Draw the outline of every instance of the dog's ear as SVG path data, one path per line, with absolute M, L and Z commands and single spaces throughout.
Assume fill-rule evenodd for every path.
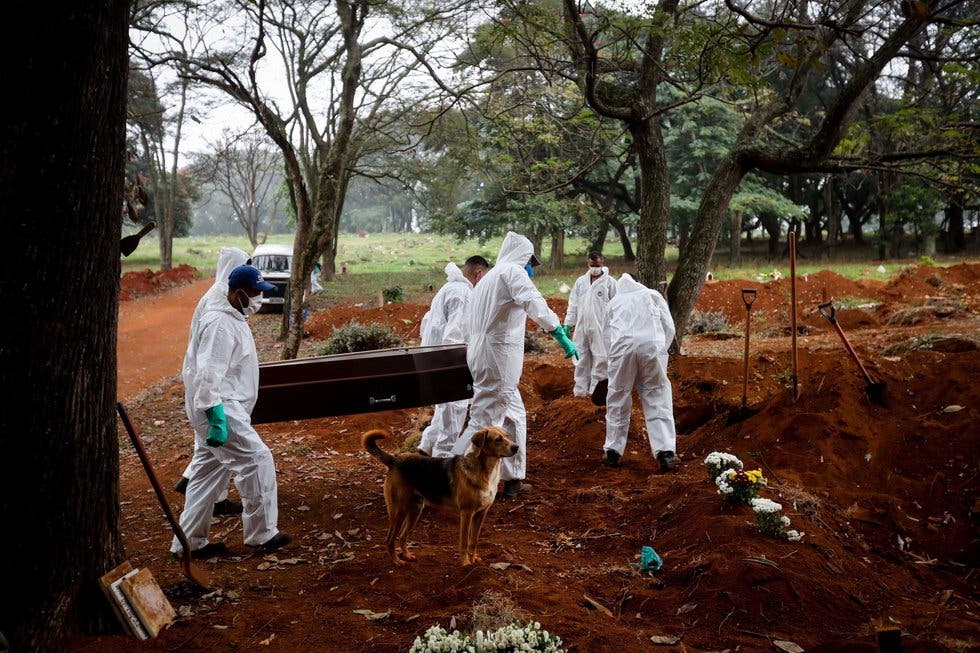
M 474 434 L 472 442 L 477 448 L 482 450 L 486 444 L 490 436 L 490 432 L 489 429 L 485 429 Z

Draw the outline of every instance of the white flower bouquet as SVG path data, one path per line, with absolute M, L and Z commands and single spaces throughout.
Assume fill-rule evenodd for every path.
M 789 517 L 781 514 L 782 505 L 769 499 L 763 498 L 754 498 L 750 502 L 755 515 L 755 527 L 760 532 L 780 539 L 784 538 L 790 541 L 800 541 L 805 533 L 794 530 L 784 531 L 791 523 Z
M 492 631 L 477 631 L 473 638 L 456 630 L 450 633 L 438 626 L 431 627 L 421 636 L 417 637 L 408 653 L 515 653 L 522 652 L 563 653 L 562 640 L 542 628 L 540 622 L 530 622 L 526 624 L 514 623 Z
M 711 453 L 705 458 L 704 463 L 709 477 L 713 482 L 723 472 L 731 469 L 735 470 L 739 470 L 743 469 L 743 464 L 741 460 L 732 454 L 716 451 Z

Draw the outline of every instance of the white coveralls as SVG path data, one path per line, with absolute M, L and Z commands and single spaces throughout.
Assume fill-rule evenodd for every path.
M 465 330 L 473 287 L 456 264 L 451 261 L 445 268 L 447 282 L 437 293 L 433 299 L 429 310 L 421 320 L 421 346 L 465 343 L 466 339 Z M 451 457 L 453 445 L 463 428 L 469 400 L 465 400 L 436 404 L 431 422 L 423 432 L 419 448 L 435 457 Z
M 524 269 L 533 253 L 533 247 L 528 238 L 508 231 L 501 247 L 496 264 L 480 281 L 474 289 L 470 307 L 467 361 L 474 380 L 474 392 L 467 429 L 454 446 L 453 455 L 461 455 L 465 453 L 475 432 L 496 425 L 506 430 L 520 449 L 516 455 L 503 459 L 501 480 L 523 480 L 526 473 L 526 413 L 518 387 L 524 360 L 525 321 L 528 316 L 548 333 L 561 326 L 558 317 L 550 308 Z
M 605 335 L 608 353 L 609 381 L 606 418 L 607 432 L 604 448 L 622 455 L 626 445 L 632 406 L 632 390 L 636 390 L 642 404 L 650 446 L 654 455 L 661 451 L 675 451 L 676 439 L 672 405 L 672 389 L 667 375 L 668 349 L 674 338 L 675 328 L 667 303 L 661 294 L 635 281 L 627 274 L 623 274 L 617 285 L 616 297 L 609 304 Z
M 570 292 L 567 312 L 564 322 L 565 326 L 574 326 L 573 341 L 578 351 L 579 357 L 575 367 L 574 375 L 575 383 L 573 391 L 574 396 L 582 397 L 590 395 L 599 381 L 607 378 L 607 351 L 602 332 L 605 325 L 607 309 L 610 300 L 616 295 L 616 280 L 611 277 L 607 267 L 601 267 L 602 273 L 593 283 L 591 275 L 588 271 L 576 280 Z
M 182 376 L 185 387 L 185 410 L 195 432 L 195 453 L 180 524 L 193 550 L 206 546 L 215 502 L 226 489 L 233 475 L 244 506 L 242 515 L 244 544 L 255 546 L 265 543 L 278 533 L 277 481 L 272 454 L 250 424 L 250 414 L 256 402 L 258 387 L 258 359 L 252 334 L 243 315 L 228 302 L 226 294 L 208 296 L 190 338 Z M 209 447 L 205 442 L 210 429 L 204 410 L 223 403 L 229 437 L 222 447 Z M 182 547 L 175 537 L 170 550 L 177 553 Z
M 214 283 L 198 301 L 191 319 L 191 325 L 190 336 L 186 339 L 189 343 L 201 321 L 201 315 L 204 311 L 204 306 L 215 297 L 226 297 L 228 293 L 228 277 L 234 269 L 248 261 L 248 254 L 235 247 L 222 247 L 218 255 L 218 266 L 214 274 Z M 197 471 L 195 464 L 197 458 L 192 456 L 182 476 L 187 479 L 192 479 Z M 190 389 L 185 383 L 184 388 L 184 406 L 189 406 L 191 400 Z M 184 371 L 191 362 L 189 359 L 191 351 L 189 347 L 184 355 Z M 217 501 L 223 501 L 228 498 L 228 489 L 227 488 L 218 496 Z M 194 438 L 194 450 L 197 451 L 198 445 L 197 438 Z

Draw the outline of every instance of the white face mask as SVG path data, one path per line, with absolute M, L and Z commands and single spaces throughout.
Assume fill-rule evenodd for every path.
M 590 275 L 594 277 L 599 276 L 603 274 L 603 268 L 601 267 L 590 267 L 589 270 Z
M 254 297 L 248 297 L 248 294 L 243 292 L 247 301 L 247 305 L 240 306 L 240 308 L 245 317 L 247 318 L 256 313 L 262 308 L 262 295 L 260 294 Z M 238 295 L 239 299 L 242 295 Z

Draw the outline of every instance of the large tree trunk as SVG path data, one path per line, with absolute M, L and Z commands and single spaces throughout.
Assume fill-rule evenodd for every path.
M 589 246 L 590 251 L 602 252 L 607 236 L 608 231 L 610 224 L 607 213 L 602 219 L 597 232 L 592 239 Z
M 769 258 L 777 258 L 780 253 L 781 222 L 777 214 L 769 213 L 764 213 L 760 215 L 760 222 L 768 236 L 768 245 L 767 250 Z
M 690 316 L 705 279 L 716 244 L 728 210 L 729 203 L 745 172 L 734 156 L 730 153 L 717 167 L 703 195 L 687 244 L 680 256 L 678 266 L 668 288 L 668 298 L 676 328 L 677 340 L 681 342 Z
M 638 158 L 640 177 L 640 213 L 637 231 L 637 243 L 636 270 L 639 282 L 655 289 L 661 280 L 665 279 L 667 271 L 665 257 L 669 219 L 669 174 L 659 118 L 655 117 L 643 121 L 631 123 L 629 128 Z
M 827 216 L 827 243 L 830 247 L 834 247 L 839 244 L 841 228 L 841 214 L 839 205 L 835 201 L 835 196 L 833 192 L 833 175 L 827 175 L 823 189 L 823 199 Z
M 14 651 L 63 651 L 66 637 L 79 628 L 90 630 L 114 624 L 96 580 L 123 557 L 119 531 L 118 441 L 114 415 L 116 395 L 116 337 L 127 71 L 128 1 L 115 0 L 101 3 L 68 3 L 53 11 L 48 5 L 21 3 L 7 11 L 34 29 L 10 29 L 1 46 L 0 75 L 18 97 L 0 108 L 0 214 L 7 250 L 0 279 L 0 298 L 17 310 L 0 347 L 0 380 L 5 394 L 0 415 L 0 455 L 6 463 L 0 478 L 0 511 L 6 528 L 0 542 L 0 572 L 4 597 L 0 627 Z
M 554 270 L 561 270 L 564 266 L 564 246 L 565 234 L 563 228 L 558 228 L 552 232 L 552 238 L 549 262 L 549 267 Z
M 946 206 L 944 210 L 948 223 L 948 227 L 946 241 L 946 253 L 952 253 L 960 251 L 966 246 L 966 242 L 964 224 L 964 213 L 962 205 L 956 202 L 952 202 Z

